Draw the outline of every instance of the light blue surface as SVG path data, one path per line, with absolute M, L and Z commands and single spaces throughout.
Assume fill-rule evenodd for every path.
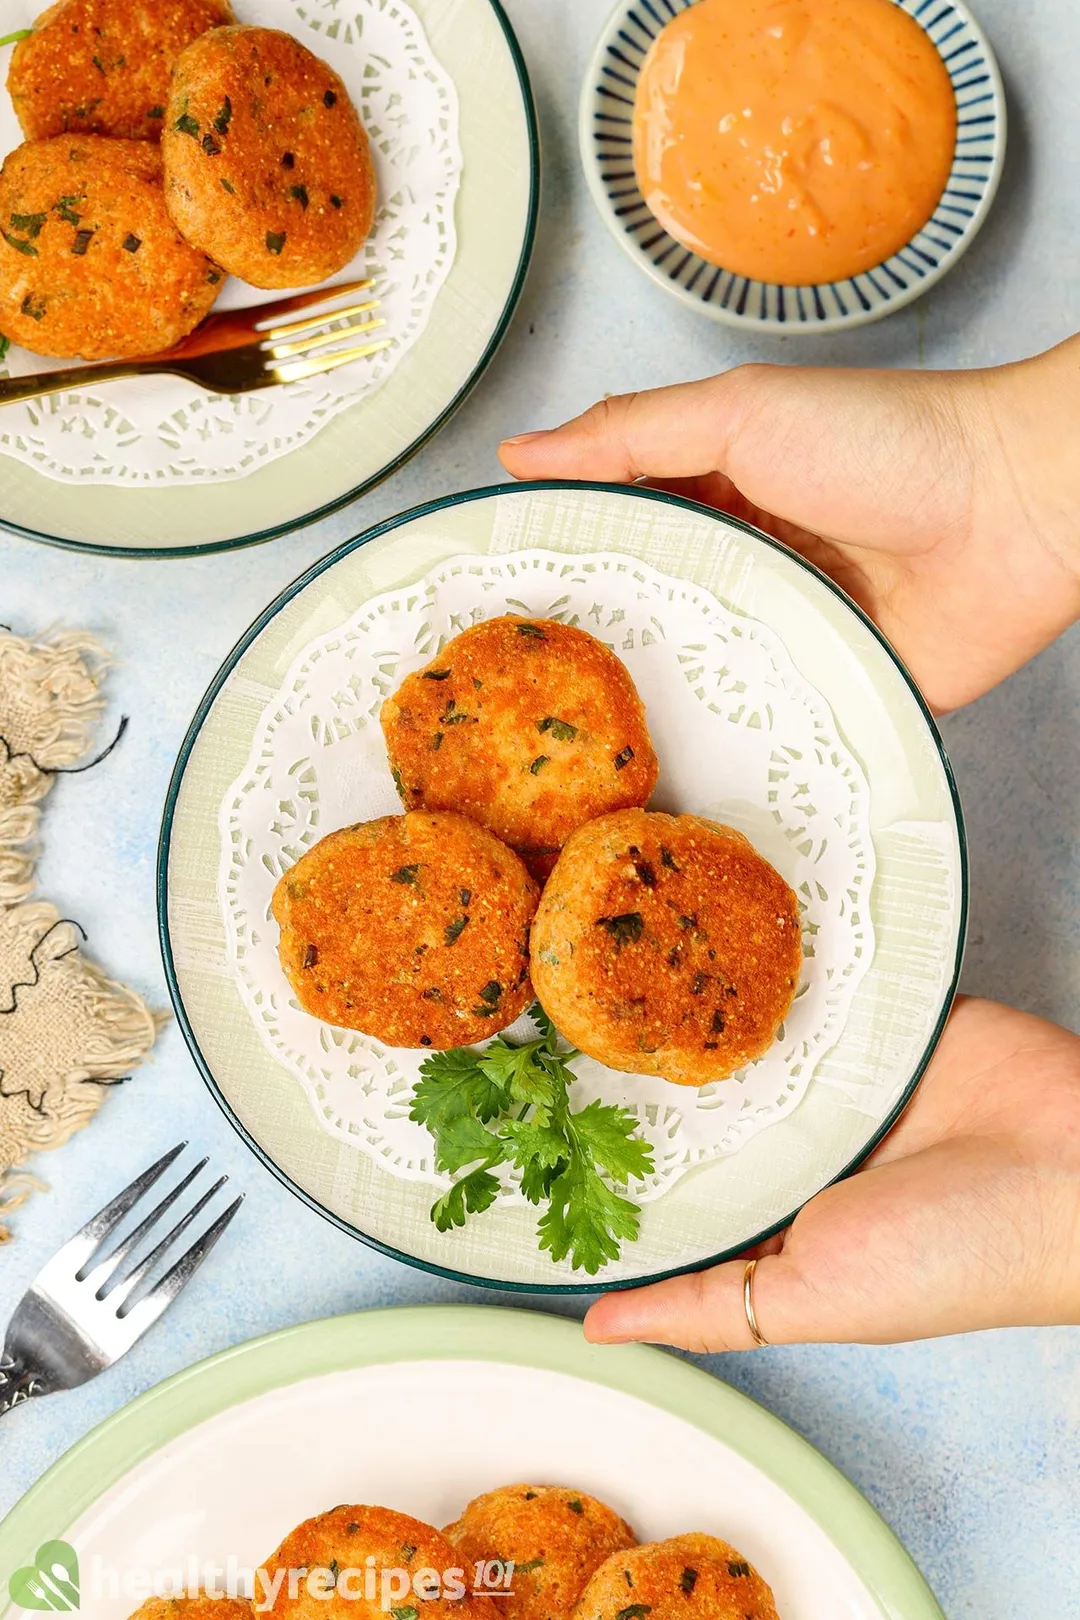
M 605 235 L 577 173 L 575 121 L 579 77 L 605 13 L 604 0 L 510 0 L 539 98 L 547 164 L 539 251 L 520 314 L 486 381 L 448 430 L 389 485 L 320 528 L 259 549 L 196 561 L 132 562 L 93 559 L 0 537 L 0 620 L 29 633 L 53 623 L 94 629 L 121 660 L 109 686 L 111 721 L 128 712 L 133 724 L 119 751 L 93 775 L 60 781 L 47 806 L 40 890 L 88 928 L 95 955 L 160 1007 L 167 1005 L 154 928 L 154 860 L 160 808 L 176 749 L 200 695 L 237 635 L 275 593 L 340 539 L 419 501 L 498 479 L 495 443 L 503 433 L 553 423 L 607 392 L 705 374 L 744 358 L 865 364 L 980 365 L 1032 353 L 1079 328 L 1080 144 L 1075 138 L 1080 29 L 1068 0 L 984 0 L 978 8 L 1002 63 L 1011 97 L 1012 151 L 995 212 L 962 266 L 924 302 L 880 325 L 836 339 L 749 343 L 660 297 Z M 1003 1333 L 894 1349 L 809 1347 L 711 1359 L 710 1366 L 798 1427 L 864 1490 L 914 1553 L 952 1620 L 1080 1616 L 1080 1331 Z M 71 1442 L 136 1393 L 204 1355 L 274 1327 L 362 1306 L 498 1297 L 443 1283 L 376 1256 L 306 1211 L 248 1156 L 203 1089 L 174 1026 L 134 1082 L 111 1095 L 91 1128 L 34 1167 L 51 1186 L 14 1217 L 16 1241 L 0 1255 L 0 1322 L 49 1253 L 140 1166 L 181 1137 L 189 1137 L 248 1194 L 241 1222 L 163 1325 L 113 1371 L 82 1391 L 18 1410 L 0 1429 L 0 1511 L 4 1511 Z M 1004 687 L 945 725 L 969 819 L 975 896 L 966 986 L 1077 1026 L 1080 979 L 1080 632 L 1074 632 Z

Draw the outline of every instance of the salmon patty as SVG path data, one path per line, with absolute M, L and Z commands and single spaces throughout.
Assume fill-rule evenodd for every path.
M 531 1004 L 528 935 L 540 891 L 516 855 L 483 828 L 459 815 L 415 813 L 353 826 L 325 837 L 280 879 L 274 894 L 272 910 L 281 930 L 279 957 L 303 1009 L 328 1023 L 358 1030 L 393 1047 L 448 1049 L 481 1041 L 510 1025 Z
M 161 135 L 173 66 L 183 49 L 205 31 L 234 21 L 229 0 L 59 0 L 38 18 L 30 35 L 15 46 L 6 83 L 26 138 L 41 139 L 66 132 L 93 133 L 117 138 L 155 140 Z
M 0 170 L 0 333 L 35 354 L 90 360 L 148 355 L 167 348 L 194 329 L 210 310 L 224 282 L 224 272 L 180 237 L 164 206 L 160 150 L 144 142 L 111 140 L 96 136 L 59 136 L 46 141 L 25 143 L 8 156 Z
M 767 1583 L 738 1551 L 720 1539 L 700 1532 L 644 1545 L 609 1558 L 590 1581 L 574 1611 L 574 1620 L 617 1620 L 648 1615 L 650 1620 L 778 1620 L 772 1592 Z
M 262 289 L 317 285 L 350 263 L 370 233 L 375 218 L 376 180 L 367 136 L 340 76 L 291 35 L 268 28 L 239 26 L 213 30 L 190 45 L 177 61 L 162 140 L 168 208 L 184 236 L 231 273 Z
M 515 1620 L 566 1620 L 592 1574 L 610 1555 L 638 1544 L 633 1531 L 613 1510 L 595 1498 L 569 1488 L 537 1485 L 512 1485 L 491 1491 L 471 1501 L 458 1519 L 444 1531 L 467 1565 L 489 1560 L 514 1561 L 511 1593 L 498 1599 L 499 1613 Z
M 800 915 L 795 893 L 741 833 L 705 819 L 629 810 L 597 819 L 570 838 L 544 891 L 531 934 L 532 972 L 538 999 L 563 1035 L 588 1055 L 616 1070 L 661 1076 L 678 1084 L 698 1086 L 723 1079 L 765 1054 L 793 1002 L 801 967 Z
M 131 1615 L 130 1620 L 253 1620 L 251 1604 L 245 1600 L 200 1592 L 192 1595 L 162 1596 L 151 1596 Z
M 487 1600 L 478 1600 L 452 1586 L 449 1573 L 461 1568 L 459 1554 L 435 1528 L 410 1516 L 383 1507 L 343 1505 L 309 1519 L 292 1531 L 255 1575 L 255 1601 L 263 1613 L 272 1613 L 279 1620 L 389 1620 L 389 1616 L 423 1615 L 425 1620 L 475 1620 L 488 1613 Z M 289 1572 L 304 1571 L 304 1579 L 290 1592 Z M 312 1578 L 323 1595 L 315 1596 L 310 1589 Z M 458 1585 L 468 1586 L 468 1574 Z
M 477 624 L 448 642 L 425 668 L 409 676 L 383 706 L 381 719 L 394 776 L 407 809 L 458 810 L 488 827 L 522 856 L 534 876 L 543 879 L 551 872 L 563 843 L 579 826 L 607 812 L 647 803 L 659 774 L 642 703 L 627 669 L 606 645 L 585 631 L 549 619 L 534 620 L 508 615 Z

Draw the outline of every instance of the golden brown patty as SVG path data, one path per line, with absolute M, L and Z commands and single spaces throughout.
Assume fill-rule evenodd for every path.
M 717 1538 L 698 1532 L 646 1545 L 608 1559 L 590 1581 L 574 1611 L 574 1620 L 615 1620 L 648 1615 L 649 1620 L 778 1620 L 770 1587 L 738 1551 Z
M 532 1485 L 509 1485 L 471 1500 L 457 1521 L 444 1530 L 468 1566 L 482 1560 L 514 1561 L 511 1595 L 497 1599 L 499 1614 L 517 1620 L 561 1620 L 569 1615 L 591 1575 L 610 1554 L 636 1546 L 636 1536 L 614 1511 L 595 1498 L 569 1488 Z
M 181 238 L 164 208 L 159 149 L 143 142 L 109 140 L 99 136 L 62 136 L 24 144 L 9 155 L 0 171 L 0 333 L 38 355 L 90 359 L 146 355 L 167 348 L 194 329 L 211 308 L 224 281 L 223 272 Z
M 278 953 L 303 1009 L 329 1023 L 359 1030 L 392 1046 L 446 1049 L 479 1041 L 510 1025 L 530 1004 L 528 933 L 539 891 L 516 855 L 480 826 L 459 815 L 415 813 L 348 827 L 323 839 L 278 881 L 272 908 L 282 931 Z
M 255 1603 L 267 1603 L 278 1620 L 388 1620 L 392 1612 L 400 1620 L 412 1610 L 427 1620 L 475 1620 L 489 1608 L 467 1594 L 456 1602 L 441 1579 L 445 1573 L 462 1567 L 459 1554 L 436 1529 L 410 1516 L 380 1507 L 342 1505 L 306 1521 L 289 1534 L 256 1575 Z M 306 1579 L 297 1583 L 295 1595 L 290 1596 L 288 1571 L 324 1571 L 317 1579 L 328 1596 L 316 1597 L 307 1590 Z M 437 1596 L 428 1583 L 433 1570 L 441 1578 Z M 274 1572 L 286 1572 L 274 1596 Z M 384 1575 L 395 1582 L 390 1590 L 384 1590 Z M 411 1584 L 414 1577 L 428 1577 L 418 1582 L 419 1590 Z
M 236 26 L 212 31 L 194 42 L 177 61 L 162 140 L 166 165 L 168 208 L 184 236 L 231 272 L 261 289 L 319 284 L 349 263 L 370 233 L 375 215 L 376 181 L 367 138 L 341 77 L 289 34 L 264 28 Z
M 182 50 L 202 32 L 233 20 L 229 0 L 59 0 L 39 17 L 30 36 L 16 45 L 9 68 L 8 88 L 26 138 L 39 139 L 62 133 L 94 133 L 120 138 L 157 140 L 161 132 L 173 65 Z
M 800 918 L 795 893 L 739 832 L 702 819 L 631 810 L 604 817 L 581 829 L 568 841 L 543 894 L 531 935 L 533 981 L 541 1003 L 566 1038 L 597 1060 L 617 1070 L 658 1075 L 677 1083 L 698 1086 L 724 1078 L 760 1056 L 769 1048 L 794 998 L 801 965 Z
M 201 1592 L 191 1596 L 185 1595 L 173 1597 L 151 1596 L 135 1611 L 129 1620 L 253 1620 L 251 1605 L 247 1601 L 219 1596 L 209 1596 Z
M 520 853 L 535 876 L 546 877 L 567 837 L 584 823 L 609 811 L 646 804 L 655 786 L 658 768 L 642 705 L 628 671 L 614 653 L 587 632 L 554 621 L 505 616 L 476 625 L 448 642 L 427 667 L 408 677 L 382 708 L 382 724 L 392 765 L 407 809 L 458 810 L 484 824 Z

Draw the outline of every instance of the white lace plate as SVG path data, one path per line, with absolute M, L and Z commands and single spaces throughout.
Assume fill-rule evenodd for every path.
M 842 1030 L 856 990 L 871 964 L 875 944 L 868 903 L 875 871 L 867 782 L 821 695 L 800 676 L 777 633 L 724 607 L 706 590 L 614 553 L 578 557 L 531 549 L 505 556 L 452 558 L 419 582 L 369 600 L 348 621 L 304 646 L 260 719 L 246 766 L 221 803 L 219 893 L 230 961 L 240 993 L 266 1047 L 303 1088 L 322 1127 L 400 1178 L 446 1184 L 433 1168 L 430 1136 L 407 1116 L 423 1053 L 387 1048 L 364 1035 L 327 1026 L 301 1011 L 280 967 L 270 901 L 278 877 L 321 837 L 343 825 L 399 811 L 378 721 L 381 703 L 407 673 L 423 665 L 445 641 L 472 623 L 510 611 L 576 623 L 604 640 L 625 662 L 644 699 L 662 770 L 653 808 L 704 814 L 741 828 L 795 889 L 803 910 L 804 973 L 795 1004 L 770 1053 L 734 1078 L 693 1091 L 657 1079 L 619 1075 L 588 1059 L 577 1060 L 576 1103 L 598 1098 L 628 1104 L 655 1150 L 656 1170 L 636 1196 L 653 1200 L 696 1165 L 730 1154 L 795 1109 Z M 524 1021 L 509 1037 L 529 1035 Z
M 357 257 L 334 281 L 372 277 L 392 347 L 321 378 L 233 398 L 216 396 L 180 379 L 157 377 L 78 389 L 5 408 L 0 423 L 0 451 L 61 482 L 145 489 L 174 485 L 203 485 L 240 479 L 308 442 L 332 419 L 380 387 L 421 336 L 455 259 L 456 244 L 454 209 L 463 166 L 458 130 L 458 97 L 453 83 L 435 58 L 417 15 L 400 0 L 237 0 L 237 20 L 289 31 L 335 68 L 345 82 L 370 136 L 379 185 L 380 205 L 374 232 Z M 230 280 L 216 306 L 220 310 L 254 306 L 282 296 Z M 11 348 L 6 372 L 19 377 L 67 364 Z M 9 97 L 0 92 L 0 154 L 6 154 L 23 139 Z M 28 26 L 42 9 L 41 0 L 7 0 L 4 30 Z

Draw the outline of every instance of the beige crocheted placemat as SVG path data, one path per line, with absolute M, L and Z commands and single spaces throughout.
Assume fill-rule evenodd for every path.
M 31 1155 L 61 1145 L 96 1113 L 112 1083 L 142 1060 L 155 1040 L 156 1020 L 139 995 L 112 980 L 82 953 L 82 930 L 45 901 L 31 900 L 41 804 L 57 775 L 74 770 L 89 751 L 104 702 L 99 686 L 110 661 L 93 637 L 77 633 L 50 633 L 31 641 L 0 628 L 0 1243 L 10 1235 L 2 1219 L 42 1183 L 22 1169 Z

